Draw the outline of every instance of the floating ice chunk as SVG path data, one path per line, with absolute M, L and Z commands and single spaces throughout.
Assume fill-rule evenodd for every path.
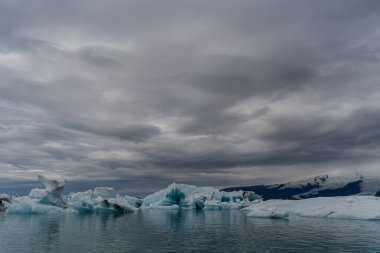
M 255 204 L 243 210 L 250 211 L 247 216 L 256 217 L 270 217 L 271 213 L 278 214 L 283 214 L 287 213 L 291 215 L 296 215 L 314 217 L 343 218 L 356 219 L 380 219 L 380 198 L 373 196 L 349 196 L 347 197 L 328 197 L 314 198 L 299 200 L 270 200 Z
M 7 208 L 6 212 L 9 213 L 31 214 L 51 213 L 56 212 L 62 212 L 65 210 L 61 208 L 56 206 L 40 204 L 35 202 L 28 197 L 17 197 L 19 198 L 14 198 L 11 203 L 5 203 L 6 208 Z
M 68 198 L 69 207 L 83 213 L 88 212 L 93 212 L 95 208 L 94 203 L 92 199 L 93 191 L 89 190 L 85 192 L 71 193 Z
M 222 202 L 220 203 L 221 209 L 241 209 L 247 206 L 248 205 L 252 204 L 250 203 L 246 204 L 245 202 Z
M 38 180 L 44 187 L 47 191 L 52 192 L 57 191 L 61 191 L 61 194 L 63 194 L 64 185 L 66 180 L 62 177 L 61 177 L 54 179 L 49 179 L 44 176 L 40 175 L 38 175 Z
M 139 198 L 128 196 L 127 195 L 123 197 L 125 198 L 125 199 L 129 205 L 134 207 L 137 208 L 141 207 L 142 204 L 144 200 Z
M 279 211 L 275 212 L 272 212 L 271 214 L 271 218 L 287 218 L 289 217 L 289 213 L 285 211 Z
M 115 198 L 117 194 L 116 192 L 113 188 L 107 187 L 96 187 L 93 192 L 93 197 L 96 198 L 99 196 L 103 198 L 103 199 L 114 198 Z
M 221 208 L 221 202 L 217 200 L 206 200 L 205 203 L 204 209 L 209 210 L 220 210 Z
M 173 210 L 178 210 L 180 207 L 178 205 L 174 204 L 175 205 L 167 206 L 154 206 L 154 209 L 158 209 Z
M 196 207 L 196 208 L 201 209 L 203 209 L 205 207 L 205 203 L 207 199 L 207 197 L 199 193 L 195 193 L 193 199 L 194 203 Z
M 250 217 L 263 218 L 288 218 L 289 216 L 289 212 L 280 210 L 268 209 L 258 209 L 248 213 L 249 218 Z
M 64 211 L 62 210 L 69 207 L 69 211 L 75 210 L 81 212 L 112 212 L 119 213 L 132 212 L 136 211 L 141 204 L 143 200 L 127 196 L 123 197 L 112 188 L 106 187 L 96 187 L 95 189 L 84 192 L 71 193 L 67 199 L 63 194 L 65 179 L 62 178 L 50 180 L 43 176 L 38 176 L 38 179 L 45 189 L 32 189 L 29 196 L 14 198 L 14 202 L 5 204 L 1 200 L 0 207 L 3 209 L 7 208 L 9 213 L 43 213 Z
M 43 204 L 57 206 L 62 208 L 66 208 L 67 206 L 66 200 L 63 197 L 63 195 L 65 180 L 63 177 L 55 179 L 48 179 L 45 177 L 39 174 L 38 178 L 39 182 L 43 185 L 47 193 L 38 203 Z
M 241 191 L 233 192 L 223 192 L 211 187 L 198 187 L 191 185 L 173 183 L 166 188 L 147 196 L 142 204 L 142 208 L 155 208 L 165 206 L 172 206 L 176 205 L 182 208 L 214 209 L 235 208 L 240 208 L 250 204 L 250 202 L 260 197 L 252 192 L 245 192 Z
M 3 204 L 6 208 L 8 213 L 39 213 L 58 212 L 62 210 L 68 206 L 63 196 L 63 192 L 65 180 L 62 178 L 50 180 L 43 176 L 39 175 L 38 179 L 45 189 L 32 189 L 29 196 L 20 197 L 14 198 L 8 203 Z
M 116 193 L 116 192 L 113 188 L 105 187 L 98 187 L 93 190 L 94 191 L 90 190 L 85 192 L 72 193 L 69 195 L 68 202 L 70 207 L 80 212 L 99 212 L 97 213 L 112 212 L 118 213 L 133 212 L 138 208 L 133 205 L 129 203 L 132 202 L 132 197 L 123 197 Z
M 61 196 L 63 189 L 63 182 L 60 180 L 49 180 L 42 176 L 37 177 L 41 183 L 47 189 L 32 189 L 29 196 L 19 197 L 11 198 L 13 199 L 8 198 L 7 201 L 3 201 L 0 197 L 0 206 L 1 210 L 5 210 L 9 213 L 45 213 L 55 211 L 64 210 L 60 207 L 65 207 L 65 203 Z
M 188 195 L 195 190 L 196 187 L 191 185 L 185 185 L 173 183 L 173 184 L 169 185 L 166 189 L 163 189 L 146 197 L 143 202 L 142 207 L 168 206 L 178 205 L 179 206 L 188 204 L 185 200 Z
M 46 189 L 42 189 L 34 188 L 34 190 L 33 188 L 29 194 L 29 198 L 31 199 L 34 199 L 39 201 L 47 197 L 48 195 L 48 191 Z
M 115 198 L 112 198 L 108 199 L 108 203 L 109 203 L 114 206 L 112 207 L 115 209 L 119 212 L 133 212 L 137 210 L 138 209 L 129 204 L 126 198 L 122 197 L 118 194 L 117 194 Z

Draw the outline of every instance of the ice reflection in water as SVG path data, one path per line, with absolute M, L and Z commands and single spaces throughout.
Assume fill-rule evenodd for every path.
M 89 215 L 67 214 L 33 215 L 7 215 L 0 212 L 0 252 L 171 252 L 319 252 L 380 252 L 380 221 L 339 220 L 310 218 L 297 218 L 289 220 L 254 219 L 246 217 L 244 213 L 237 210 L 215 211 L 173 210 L 140 210 L 139 212 L 123 215 Z

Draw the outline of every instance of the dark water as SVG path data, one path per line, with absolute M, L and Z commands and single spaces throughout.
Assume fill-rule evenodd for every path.
M 47 215 L 15 215 L 0 213 L 0 252 L 129 252 L 275 252 L 380 252 L 380 221 L 366 221 L 335 219 L 328 219 L 293 217 L 289 220 L 258 219 L 248 218 L 242 211 L 204 211 L 184 210 L 180 211 L 160 210 L 141 210 L 136 213 L 118 216 L 108 215 L 51 214 Z

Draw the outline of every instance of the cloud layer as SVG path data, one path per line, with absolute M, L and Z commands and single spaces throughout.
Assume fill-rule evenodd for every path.
M 39 173 L 62 173 L 72 180 L 117 180 L 125 183 L 123 190 L 134 192 L 154 190 L 172 181 L 219 186 L 263 182 L 286 181 L 324 172 L 356 169 L 376 172 L 380 147 L 380 95 L 379 76 L 380 2 L 371 0 L 297 1 L 288 0 L 220 1 L 57 1 L 38 0 L 32 2 L 0 0 L 0 179 L 31 180 Z

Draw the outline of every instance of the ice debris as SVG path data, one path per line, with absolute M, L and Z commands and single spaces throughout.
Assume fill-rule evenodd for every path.
M 224 192 L 212 187 L 198 187 L 191 185 L 173 183 L 166 188 L 147 196 L 142 203 L 142 208 L 182 208 L 211 209 L 215 210 L 231 208 L 241 208 L 249 205 L 254 201 L 261 198 L 253 192 L 245 192 L 241 191 L 229 192 Z

